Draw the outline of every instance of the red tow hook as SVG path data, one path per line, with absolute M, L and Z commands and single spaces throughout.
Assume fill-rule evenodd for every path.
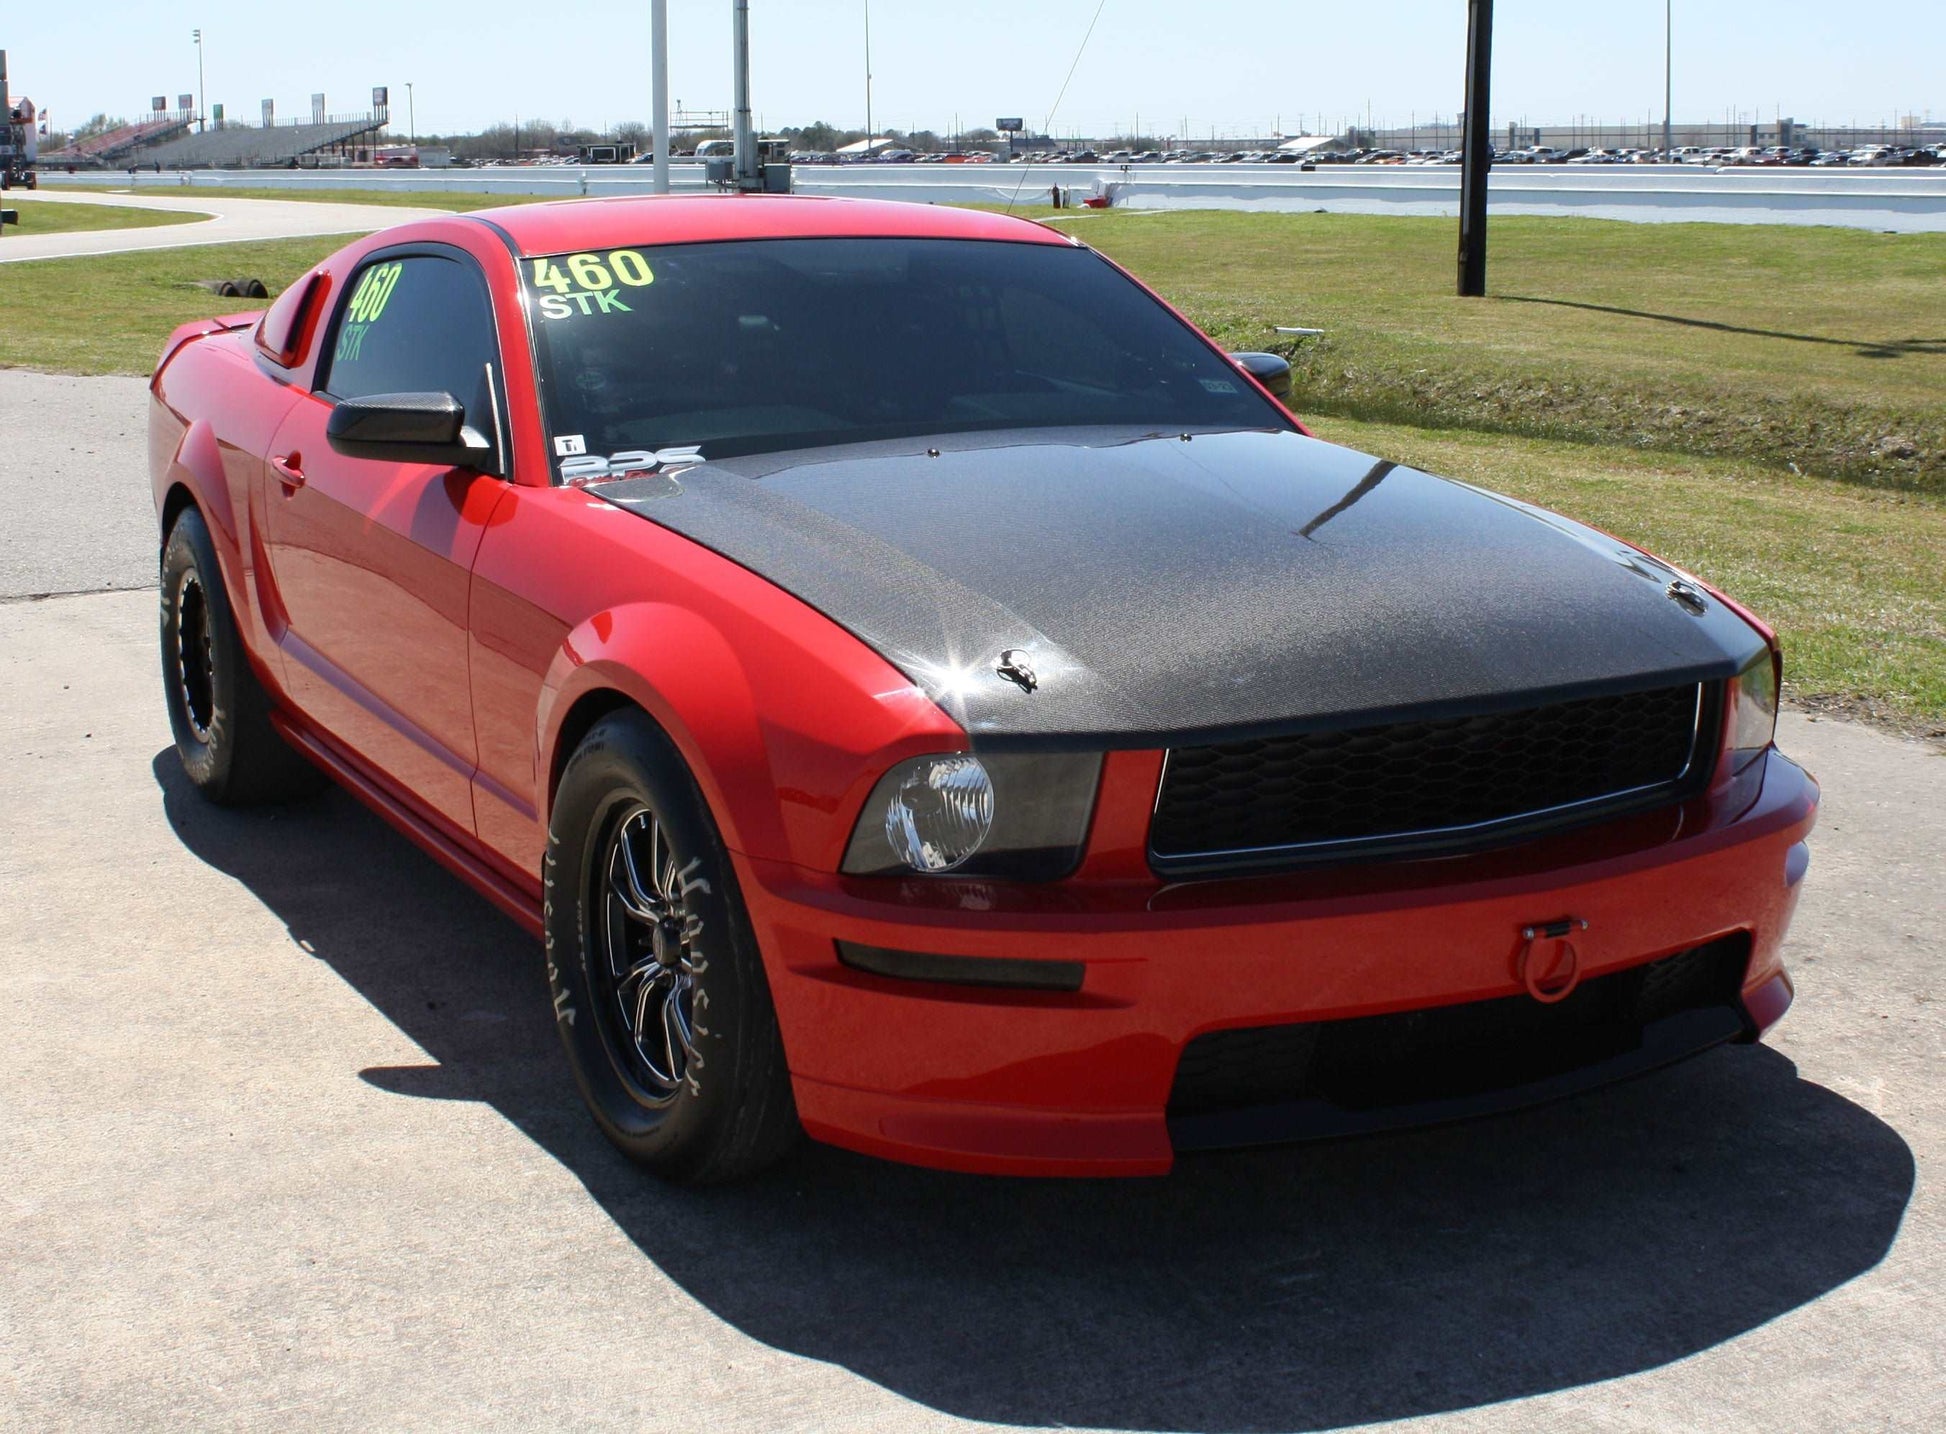
M 1581 974 L 1578 953 L 1571 937 L 1574 932 L 1588 930 L 1589 923 L 1584 919 L 1571 917 L 1521 928 L 1523 943 L 1516 962 L 1517 973 L 1529 995 L 1541 1004 L 1555 1004 L 1566 998 L 1578 986 Z M 1559 950 L 1554 959 L 1544 965 L 1533 960 L 1537 943 L 1557 942 Z

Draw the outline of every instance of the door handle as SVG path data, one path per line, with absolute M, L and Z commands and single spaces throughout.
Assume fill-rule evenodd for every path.
M 306 480 L 300 466 L 299 454 L 293 453 L 282 457 L 272 456 L 269 461 L 287 495 L 293 493 L 304 485 Z

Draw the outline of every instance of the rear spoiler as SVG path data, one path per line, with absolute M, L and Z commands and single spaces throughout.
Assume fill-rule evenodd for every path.
M 182 347 L 199 338 L 216 333 L 233 331 L 249 327 L 261 319 L 262 311 L 247 312 L 191 321 L 180 326 L 172 332 L 164 345 L 155 367 L 154 373 L 157 378 L 169 362 Z

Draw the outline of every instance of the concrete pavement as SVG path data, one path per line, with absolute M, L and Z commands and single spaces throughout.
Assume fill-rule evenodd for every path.
M 119 376 L 82 378 L 0 368 L 0 499 L 8 516 L 0 535 L 0 598 L 87 590 L 153 586 L 158 548 L 146 470 L 147 396 L 145 379 Z
M 1826 784 L 1812 873 L 1789 953 L 1800 1000 L 1774 1038 L 1543 1110 L 1447 1129 L 1303 1148 L 1201 1157 L 1150 1183 L 1007 1182 L 910 1171 L 816 1147 L 752 1185 L 697 1193 L 661 1187 L 612 1154 L 580 1110 L 552 1029 L 537 946 L 344 795 L 248 813 L 206 807 L 180 777 L 159 696 L 152 596 L 146 590 L 32 600 L 17 595 L 129 576 L 146 501 L 138 457 L 123 450 L 71 490 L 76 527 L 120 539 L 43 564 L 14 525 L 0 532 L 9 599 L 0 607 L 0 1029 L 0 1428 L 304 1427 L 935 1430 L 971 1425 L 1310 1430 L 1391 1420 L 1430 1430 L 1930 1430 L 1946 1423 L 1946 1084 L 1946 939 L 1938 876 L 1946 839 L 1946 757 L 1858 726 L 1787 715 L 1782 739 Z M 108 409 L 127 401 L 112 381 L 64 380 Z M 27 496 L 9 446 L 0 491 L 16 515 Z
M 8 236 L 0 240 L 0 263 L 327 235 L 368 233 L 383 227 L 449 211 L 361 204 L 232 198 L 200 192 L 182 197 L 135 193 L 96 194 L 45 190 L 7 192 L 8 207 L 24 207 L 36 204 L 93 204 L 200 214 L 208 217 L 201 222 L 132 228 Z

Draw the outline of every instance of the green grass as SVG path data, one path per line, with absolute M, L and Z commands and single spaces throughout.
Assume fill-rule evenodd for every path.
M 1231 348 L 1276 348 L 1275 322 L 1326 327 L 1324 342 L 1299 348 L 1300 408 L 1326 437 L 1539 502 L 1639 542 L 1721 586 L 1777 624 L 1787 647 L 1790 695 L 1919 731 L 1946 734 L 1946 380 L 1946 325 L 1946 235 L 1901 239 L 1842 231 L 1613 225 L 1589 221 L 1498 221 L 1492 279 L 1497 292 L 1562 302 L 1451 299 L 1452 225 L 1326 216 L 1108 213 L 1076 222 L 1073 231 L 1136 270 Z M 12 265 L 0 285 L 0 323 L 9 362 L 74 373 L 146 372 L 169 329 L 190 319 L 247 307 L 194 287 L 198 277 L 258 275 L 275 291 L 346 241 L 340 237 Z M 1843 462 L 1890 433 L 1908 439 L 1917 458 Z M 1576 306 L 1591 303 L 1724 325 L 1702 328 Z M 454 207 L 498 202 L 483 196 L 444 195 Z
M 1923 493 L 1880 490 L 1773 472 L 1747 462 L 1497 434 L 1440 431 L 1327 417 L 1312 423 L 1318 436 L 1542 504 L 1638 543 L 1720 587 L 1775 625 L 1786 649 L 1787 693 L 1802 704 L 1831 707 L 1936 737 L 1946 737 L 1946 499 Z
M 126 206 L 66 203 L 55 200 L 41 200 L 9 191 L 4 197 L 5 207 L 18 209 L 20 223 L 6 228 L 6 237 L 170 225 L 199 222 L 209 217 L 203 214 L 142 209 Z
M 1513 217 L 1492 221 L 1488 300 L 1455 298 L 1456 230 L 1452 221 L 1357 216 L 1110 212 L 1071 222 L 1069 230 L 1141 275 L 1230 348 L 1268 348 L 1293 358 L 1301 411 L 1423 426 L 1586 440 L 1753 460 L 1777 469 L 1946 492 L 1946 234 L 1902 235 L 1818 227 L 1631 224 Z M 1272 331 L 1277 324 L 1324 328 L 1322 340 L 1292 341 Z
M 273 295 L 348 240 L 343 236 L 175 249 L 107 256 L 23 262 L 0 267 L 0 333 L 6 336 L 5 362 L 13 365 L 80 374 L 149 372 L 169 331 L 186 321 L 263 306 L 261 301 L 222 297 L 198 286 L 196 280 L 245 276 L 262 278 Z

